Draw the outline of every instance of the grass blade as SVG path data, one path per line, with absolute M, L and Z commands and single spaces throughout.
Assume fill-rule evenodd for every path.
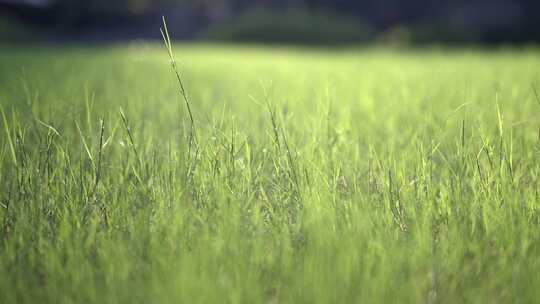
M 4 127 L 5 133 L 6 131 L 6 136 L 10 150 L 12 161 L 15 166 L 17 166 L 17 158 L 15 150 L 15 147 L 11 136 L 11 132 L 9 126 L 3 107 L 0 104 L 0 112 L 2 116 Z

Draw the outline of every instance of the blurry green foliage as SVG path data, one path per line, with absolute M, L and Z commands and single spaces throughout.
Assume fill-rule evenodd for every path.
M 71 23 L 84 21 L 90 19 L 125 18 L 135 17 L 146 14 L 156 7 L 165 7 L 169 5 L 177 4 L 188 1 L 180 0 L 116 0 L 112 1 L 106 0 L 94 0 L 90 1 L 80 0 L 58 0 L 53 3 L 56 18 L 65 23 Z
M 369 26 L 358 22 L 358 20 L 341 16 L 336 16 L 325 14 L 315 14 L 299 11 L 282 14 L 278 14 L 259 11 L 247 14 L 220 24 L 215 25 L 209 28 L 205 35 L 205 38 L 228 41 L 258 42 L 271 43 L 278 42 L 308 44 L 338 44 L 363 42 L 369 39 L 372 35 L 372 31 Z
M 13 18 L 6 17 L 0 15 L 0 41 L 19 42 L 30 41 L 38 39 L 42 35 L 35 28 L 23 23 L 17 21 Z

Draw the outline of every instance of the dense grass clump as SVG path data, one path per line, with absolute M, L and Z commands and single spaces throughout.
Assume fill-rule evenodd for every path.
M 24 49 L 2 47 L 0 59 L 0 303 L 396 303 L 532 303 L 540 299 L 540 102 L 534 91 L 540 91 L 540 58 L 537 50 L 465 51 L 422 50 L 398 52 L 378 49 L 321 51 L 302 49 L 179 45 L 174 49 L 187 100 L 183 99 L 164 49 L 150 44 L 108 48 L 81 48 L 75 47 Z M 190 102 L 191 120 L 185 101 Z

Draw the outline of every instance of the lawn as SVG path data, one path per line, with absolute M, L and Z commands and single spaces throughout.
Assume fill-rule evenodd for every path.
M 165 48 L 157 44 L 137 44 L 102 47 L 95 46 L 1 47 L 0 56 L 0 303 L 534 303 L 540 300 L 540 95 L 540 50 L 536 48 L 466 49 L 397 49 L 365 48 L 319 49 L 198 44 L 175 44 L 174 52 L 193 118 L 192 122 Z

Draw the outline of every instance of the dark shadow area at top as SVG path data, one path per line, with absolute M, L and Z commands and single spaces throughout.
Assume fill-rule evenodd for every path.
M 160 39 L 159 30 L 162 15 L 167 17 L 170 29 L 176 39 L 244 42 L 313 45 L 336 45 L 369 43 L 410 44 L 417 45 L 433 43 L 454 44 L 482 44 L 489 45 L 505 43 L 515 44 L 540 42 L 540 1 L 534 0 L 326 0 L 113 0 L 0 0 L 0 42 L 30 42 L 35 41 L 55 43 L 72 42 L 115 42 L 139 39 L 150 40 Z

